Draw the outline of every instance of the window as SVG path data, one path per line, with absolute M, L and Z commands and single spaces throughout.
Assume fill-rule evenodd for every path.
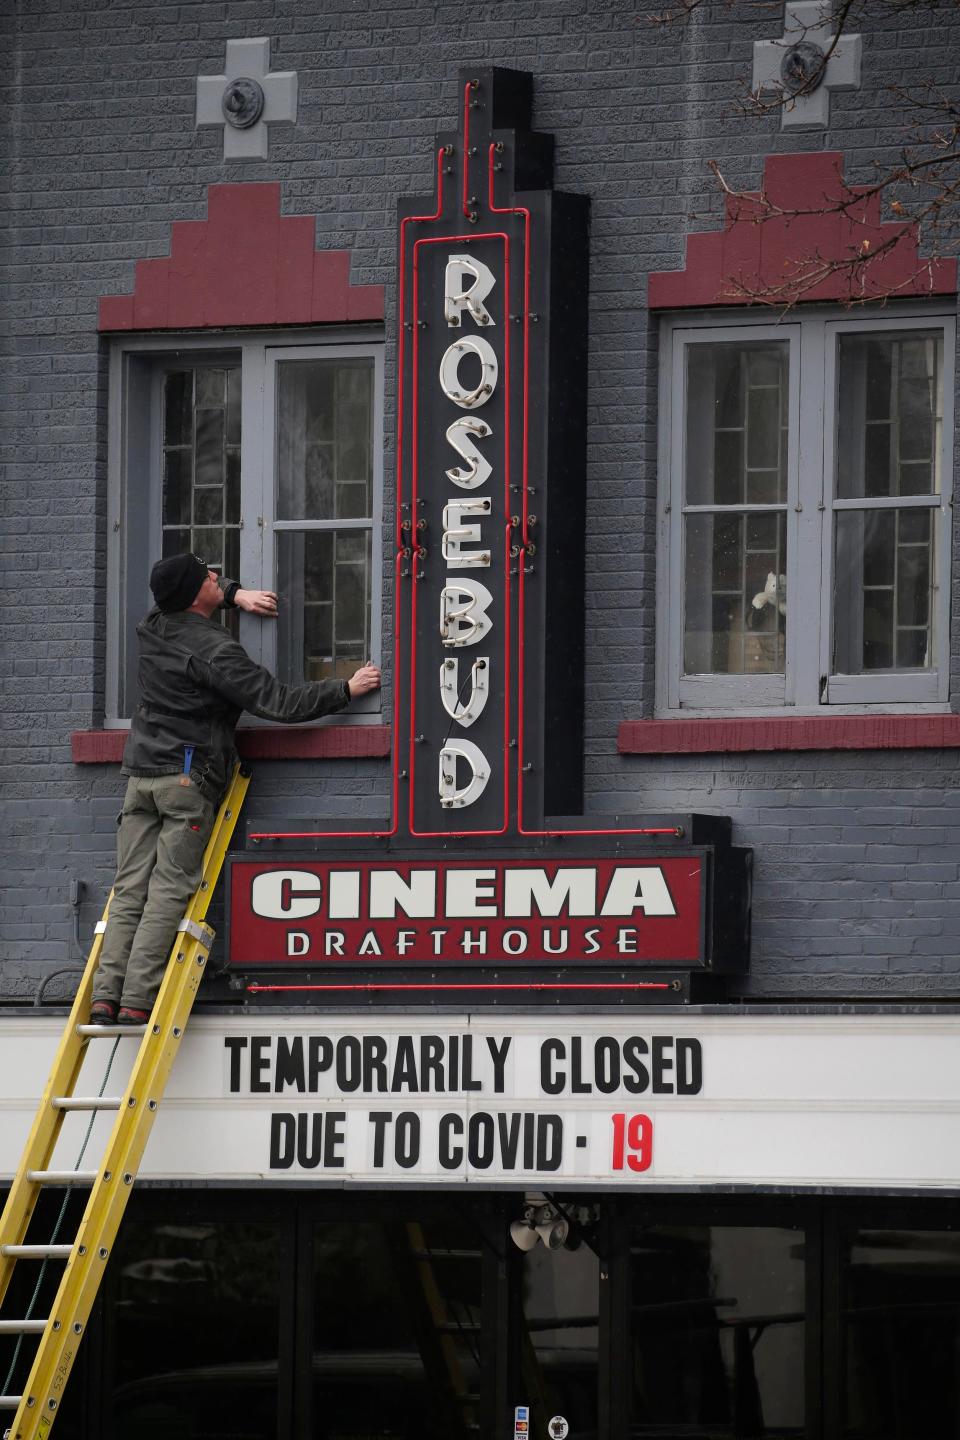
M 370 652 L 373 503 L 372 467 L 373 365 L 369 357 L 295 358 L 284 352 L 275 362 L 277 462 L 273 528 L 276 539 L 277 573 L 286 579 L 289 594 L 278 624 L 278 665 L 281 671 L 311 680 L 333 677 L 348 678 Z
M 294 1435 L 319 1440 L 464 1440 L 510 1433 L 516 1405 L 530 1406 L 529 1435 L 545 1438 L 550 1417 L 565 1415 L 572 1440 L 802 1440 L 930 1440 L 956 1436 L 960 1403 L 960 1252 L 956 1200 L 948 1196 L 703 1195 L 620 1191 L 557 1198 L 576 1218 L 574 1248 L 518 1250 L 507 1237 L 521 1206 L 521 1192 L 363 1191 L 308 1186 L 298 1190 L 145 1187 L 134 1190 L 58 1416 L 56 1433 L 78 1440 L 134 1435 L 139 1440 L 267 1440 Z M 29 1239 L 49 1239 L 61 1198 L 44 1194 Z M 14 1272 L 8 1314 L 24 1314 L 37 1278 Z M 4 1393 L 20 1393 L 35 1351 L 22 1346 Z M 7 1375 L 18 1338 L 0 1334 L 0 1380 Z M 45 1277 L 35 1313 L 45 1315 L 60 1277 Z M 84 1205 L 71 1195 L 67 1225 L 73 1234 Z
M 853 1227 L 840 1230 L 840 1363 L 842 1382 L 837 1395 L 843 1436 L 875 1440 L 906 1440 L 909 1436 L 947 1434 L 956 1427 L 960 1392 L 956 1358 L 960 1335 L 960 1237 L 952 1230 Z
M 632 1435 L 781 1436 L 804 1434 L 806 1330 L 806 1262 L 804 1229 L 784 1226 L 703 1223 L 671 1222 L 636 1225 L 630 1234 L 628 1354 L 624 1371 Z
M 114 1330 L 112 1392 L 109 1403 L 115 1433 L 149 1436 L 173 1435 L 190 1440 L 219 1433 L 243 1440 L 276 1440 L 280 1339 L 281 1281 L 285 1276 L 287 1234 L 277 1218 L 194 1220 L 207 1206 L 186 1201 L 169 1220 L 126 1218 L 117 1246 L 117 1262 L 111 1275 L 113 1304 L 122 1321 Z
M 111 400 L 109 585 L 112 597 L 108 635 L 108 722 L 123 723 L 136 704 L 136 624 L 152 603 L 147 582 L 153 559 L 189 549 L 249 587 L 277 590 L 280 603 L 276 626 L 230 611 L 220 617 L 250 653 L 287 683 L 347 677 L 367 659 L 379 656 L 382 387 L 382 346 L 365 341 L 289 343 L 289 337 L 202 338 L 195 341 L 142 339 L 118 343 L 111 361 Z M 379 702 L 375 694 L 352 708 L 374 710 Z
M 900 310 L 867 319 L 804 312 L 778 324 L 743 319 L 721 326 L 680 317 L 665 322 L 661 396 L 661 496 L 658 615 L 660 711 L 794 707 L 809 714 L 827 705 L 946 705 L 948 667 L 951 403 L 954 326 L 948 317 Z
M 178 362 L 160 370 L 162 429 L 161 443 L 160 554 L 169 556 L 191 550 L 233 578 L 240 577 L 241 478 L 241 368 L 239 362 L 189 365 Z M 220 618 L 236 637 L 239 629 L 237 611 L 223 611 Z

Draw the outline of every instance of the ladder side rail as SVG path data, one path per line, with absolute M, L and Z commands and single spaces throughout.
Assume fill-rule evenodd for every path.
M 139 1047 L 130 1079 L 53 1305 L 10 1432 L 12 1440 L 47 1440 L 99 1287 L 202 975 L 214 934 L 201 930 L 250 779 L 237 770 L 222 804 L 204 855 L 201 883 L 190 902 L 184 917 L 198 927 L 199 935 L 183 932 L 177 934 L 151 1020 Z
M 77 1026 L 85 1019 L 89 1009 L 94 973 L 99 961 L 112 890 L 95 933 L 83 974 L 62 1035 L 0 1219 L 0 1246 L 23 1244 L 42 1186 L 29 1178 L 28 1172 L 47 1170 L 61 1131 L 66 1112 L 53 1106 L 54 1098 L 72 1095 L 86 1052 L 86 1038 L 77 1034 Z M 3 1303 L 15 1265 L 15 1258 L 0 1254 L 0 1308 Z

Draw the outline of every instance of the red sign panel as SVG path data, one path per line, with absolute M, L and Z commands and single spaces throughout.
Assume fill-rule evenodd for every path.
M 704 963 L 705 857 L 697 853 L 640 859 L 571 857 L 563 861 L 483 858 L 460 861 L 413 859 L 375 861 L 299 859 L 232 861 L 230 896 L 230 964 L 243 968 L 332 965 L 499 965 L 513 962 L 567 964 Z

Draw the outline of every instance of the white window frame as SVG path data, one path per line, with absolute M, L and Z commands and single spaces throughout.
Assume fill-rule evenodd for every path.
M 778 323 L 768 316 L 715 312 L 664 315 L 661 324 L 658 461 L 656 715 L 869 713 L 879 705 L 891 712 L 945 711 L 949 696 L 953 409 L 956 333 L 955 315 L 942 304 L 900 304 L 851 316 L 821 307 L 793 311 Z M 943 405 L 940 496 L 933 510 L 936 517 L 939 572 L 934 623 L 937 665 L 929 671 L 854 675 L 830 675 L 833 610 L 833 542 L 835 514 L 838 510 L 863 508 L 863 501 L 835 501 L 838 342 L 841 334 L 897 331 L 927 329 L 943 332 Z M 800 595 L 804 608 L 788 625 L 785 675 L 683 675 L 684 605 L 684 510 L 687 347 L 695 344 L 778 339 L 790 344 L 787 524 L 787 604 Z M 813 578 L 819 577 L 819 602 L 807 603 Z
M 159 503 L 162 412 L 149 398 L 161 368 L 168 362 L 196 363 L 240 359 L 241 368 L 241 488 L 240 577 L 247 588 L 276 589 L 275 523 L 276 438 L 274 434 L 276 360 L 369 356 L 374 362 L 374 404 L 372 434 L 372 522 L 360 522 L 371 530 L 370 658 L 379 665 L 382 643 L 383 558 L 383 411 L 384 345 L 382 336 L 333 326 L 327 331 L 237 333 L 119 336 L 111 345 L 109 366 L 106 675 L 104 727 L 128 728 L 130 717 L 119 712 L 121 650 L 130 630 L 151 606 L 148 562 L 160 554 L 161 523 Z M 273 671 L 276 659 L 276 636 L 272 624 L 241 613 L 239 639 L 252 658 Z M 353 703 L 348 714 L 328 717 L 323 724 L 380 722 L 380 691 Z M 144 502 L 144 487 L 149 498 L 147 526 L 137 533 L 136 561 L 128 561 L 128 529 Z M 133 365 L 137 360 L 148 362 L 152 369 L 138 382 Z M 247 715 L 243 723 L 259 723 Z M 143 473 L 146 455 L 150 472 Z

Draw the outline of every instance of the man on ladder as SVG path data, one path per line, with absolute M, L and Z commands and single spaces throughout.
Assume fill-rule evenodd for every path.
M 276 618 L 277 598 L 273 592 L 243 589 L 236 581 L 223 580 L 197 556 L 186 552 L 157 562 L 149 580 L 156 604 L 137 628 L 140 650 L 138 681 L 140 697 L 124 752 L 122 770 L 129 778 L 119 825 L 117 869 L 89 1016 L 94 1025 L 146 1025 L 164 974 L 171 945 L 188 900 L 200 883 L 201 863 L 218 807 L 236 762 L 235 728 L 243 710 L 279 723 L 302 723 L 341 709 L 380 684 L 379 669 L 366 663 L 348 680 L 325 680 L 294 687 L 282 684 L 252 660 L 214 616 L 222 606 L 236 607 L 255 615 Z

